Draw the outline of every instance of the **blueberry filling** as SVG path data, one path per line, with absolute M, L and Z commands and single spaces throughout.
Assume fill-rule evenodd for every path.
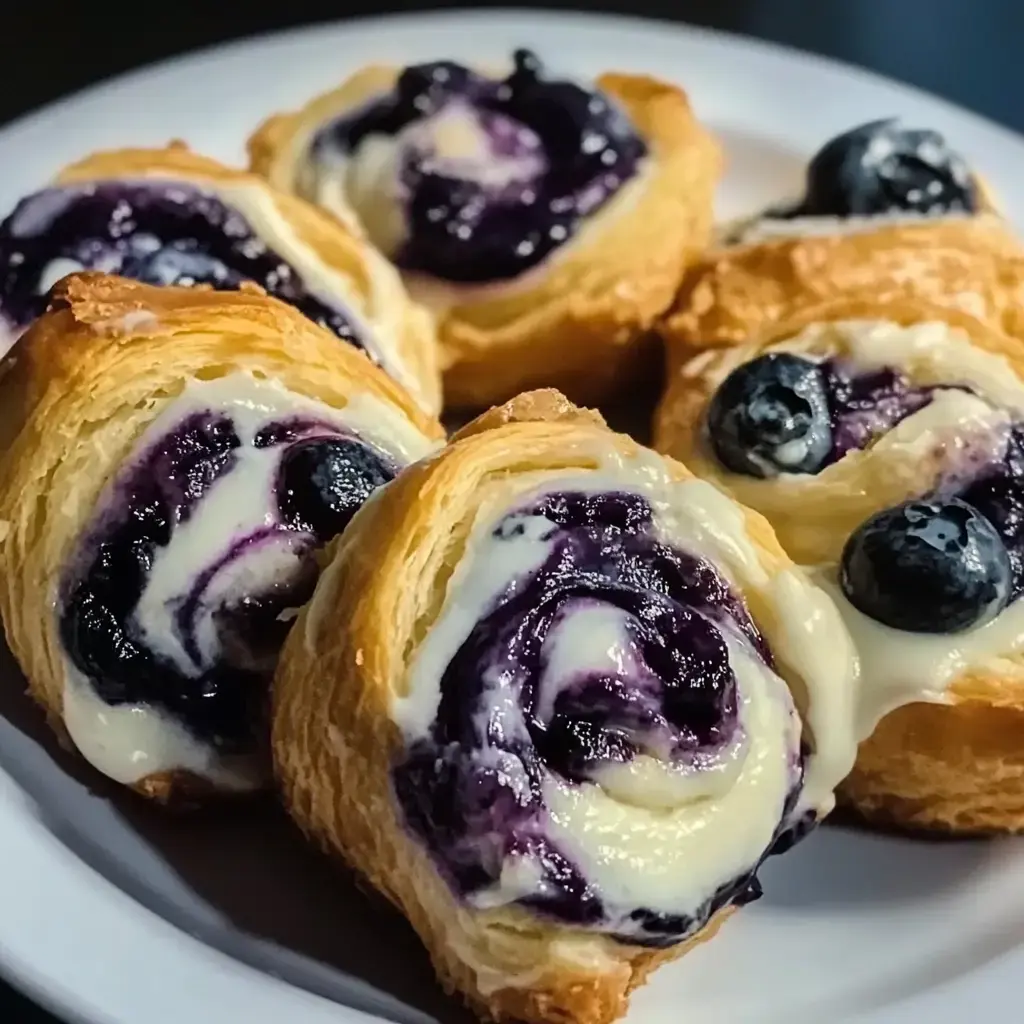
M 808 166 L 804 198 L 794 206 L 768 212 L 770 218 L 876 216 L 902 213 L 935 216 L 957 213 L 975 213 L 979 207 L 978 191 L 966 162 L 949 149 L 943 137 L 935 131 L 903 129 L 896 119 L 885 119 L 861 125 L 832 139 L 813 157 Z
M 841 359 L 817 362 L 784 352 L 768 353 L 738 367 L 718 387 L 709 405 L 707 416 L 708 439 L 718 460 L 733 472 L 765 479 L 783 473 L 817 473 L 852 451 L 861 449 L 931 402 L 935 387 L 913 385 L 905 376 L 888 367 L 864 373 L 853 372 Z
M 173 179 L 78 184 L 50 188 L 23 199 L 0 226 L 0 314 L 16 329 L 22 329 L 45 310 L 48 289 L 60 277 L 76 269 L 104 271 L 160 286 L 204 284 L 220 290 L 236 290 L 244 281 L 255 281 L 271 295 L 290 304 L 349 343 L 372 354 L 368 340 L 360 336 L 346 312 L 314 295 L 298 270 L 258 235 L 242 214 L 212 194 Z
M 260 733 L 267 682 L 288 625 L 286 612 L 307 600 L 317 577 L 310 551 L 339 531 L 370 492 L 397 472 L 389 458 L 358 439 L 316 421 L 295 419 L 268 424 L 248 443 L 232 416 L 221 411 L 193 412 L 124 467 L 101 499 L 95 527 L 86 537 L 63 582 L 59 608 L 61 641 L 71 662 L 108 705 L 135 704 L 159 708 L 221 754 L 247 753 Z M 217 502 L 217 491 L 244 476 L 258 458 L 270 468 L 255 493 L 244 493 L 228 504 L 228 514 L 245 513 L 238 503 L 258 505 L 233 535 L 213 537 L 214 546 L 182 584 L 174 583 L 208 526 L 224 531 L 216 515 L 203 524 L 204 505 Z M 177 548 L 176 536 L 192 532 Z
M 647 148 L 623 114 L 599 93 L 570 82 L 548 80 L 537 57 L 523 49 L 514 54 L 514 70 L 502 80 L 489 79 L 450 61 L 407 67 L 392 92 L 357 112 L 325 126 L 314 139 L 310 153 L 312 164 L 332 164 L 332 154 L 352 154 L 371 136 L 400 137 L 400 195 L 406 227 L 405 239 L 391 256 L 400 267 L 453 282 L 474 283 L 511 279 L 537 264 L 574 235 L 583 220 L 600 209 L 635 174 Z M 444 159 L 429 128 L 452 116 L 468 118 L 485 151 L 468 160 Z
M 705 903 L 687 915 L 611 905 L 550 834 L 544 788 L 553 779 L 567 786 L 594 785 L 610 769 L 644 755 L 699 773 L 744 736 L 726 638 L 733 637 L 770 666 L 771 652 L 745 609 L 713 566 L 657 540 L 649 502 L 634 493 L 551 493 L 501 519 L 491 538 L 502 546 L 541 528 L 546 551 L 537 567 L 514 578 L 483 613 L 442 673 L 438 710 L 427 735 L 413 740 L 393 771 L 393 784 L 409 828 L 422 840 L 457 893 L 470 899 L 498 885 L 509 859 L 525 858 L 540 878 L 517 903 L 562 921 L 599 930 L 628 943 L 665 947 L 698 930 L 720 907 L 757 898 L 756 863 L 709 895 Z M 615 670 L 576 666 L 581 647 L 569 641 L 575 665 L 568 677 L 557 678 L 557 640 L 583 616 L 611 617 L 623 631 L 630 654 Z M 762 855 L 789 844 L 806 825 L 791 820 L 802 778 L 802 755 L 795 753 L 792 787 L 777 833 Z

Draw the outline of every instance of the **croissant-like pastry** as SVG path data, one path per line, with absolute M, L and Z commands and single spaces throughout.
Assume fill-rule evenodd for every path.
M 96 153 L 64 169 L 52 185 L 23 199 L 0 225 L 0 355 L 45 308 L 48 288 L 66 274 L 85 269 L 111 273 L 157 285 L 204 283 L 218 289 L 234 289 L 244 280 L 254 281 L 272 296 L 289 303 L 366 354 L 408 389 L 429 413 L 440 409 L 440 382 L 433 317 L 409 299 L 395 269 L 357 234 L 302 199 L 273 190 L 263 179 L 190 152 L 181 142 L 161 149 L 125 149 Z
M 372 240 L 402 269 L 413 293 L 438 312 L 446 405 L 477 409 L 538 385 L 558 386 L 580 401 L 600 401 L 645 373 L 655 352 L 647 331 L 672 300 L 686 266 L 711 239 L 713 193 L 722 166 L 720 148 L 695 117 L 680 88 L 642 76 L 606 73 L 592 87 L 548 79 L 533 53 L 517 51 L 511 73 L 475 71 L 447 61 L 408 67 L 370 66 L 295 113 L 273 116 L 250 139 L 251 166 L 280 190 L 299 193 L 351 223 L 360 222 Z
M 1024 351 L 1021 342 L 964 313 L 919 301 L 842 302 L 803 312 L 798 319 L 772 326 L 743 345 L 702 353 L 675 370 L 656 418 L 655 445 L 769 518 L 788 554 L 807 566 L 833 595 L 858 647 L 863 675 L 859 733 L 867 739 L 840 796 L 866 817 L 891 824 L 966 832 L 1024 831 L 1024 487 Z
M 766 522 L 704 483 L 549 391 L 527 394 L 465 426 L 439 455 L 407 469 L 354 517 L 284 648 L 275 679 L 272 744 L 286 803 L 304 831 L 343 856 L 406 915 L 426 945 L 443 985 L 462 994 L 479 1013 L 499 1021 L 606 1024 L 624 1012 L 628 995 L 655 968 L 709 936 L 728 911 L 757 895 L 755 870 L 767 855 L 785 848 L 832 806 L 832 789 L 854 761 L 851 708 L 857 660 L 834 607 L 785 557 Z
M 5 414 L 16 408 L 23 418 L 0 455 L 0 605 L 8 641 L 50 723 L 98 770 L 156 800 L 199 799 L 210 792 L 251 790 L 266 779 L 265 695 L 283 633 L 315 582 L 314 548 L 341 530 L 364 499 L 405 464 L 433 450 L 444 435 L 407 394 L 358 352 L 292 308 L 266 297 L 252 284 L 236 292 L 154 287 L 102 274 L 69 275 L 55 286 L 51 306 L 19 342 L 1 389 Z
M 844 298 L 870 302 L 880 299 L 919 298 L 967 312 L 1014 336 L 1024 338 L 1024 250 L 1010 227 L 995 211 L 990 192 L 936 132 L 906 131 L 889 121 L 867 124 L 830 141 L 809 164 L 805 198 L 798 203 L 774 208 L 751 220 L 728 228 L 721 241 L 693 266 L 660 329 L 671 351 L 742 344 L 773 324 L 783 323 L 824 302 Z

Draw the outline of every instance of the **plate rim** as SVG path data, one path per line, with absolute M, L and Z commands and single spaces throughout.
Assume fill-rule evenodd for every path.
M 367 1024 L 383 1019 L 316 994 L 246 964 L 192 936 L 124 892 L 81 858 L 46 826 L 29 794 L 0 768 L 0 828 L 6 833 L 0 856 L 0 976 L 46 1010 L 76 1024 L 136 1024 L 144 1011 L 150 1024 L 177 1024 L 187 1013 L 195 1024 L 225 1020 L 216 1003 L 220 999 L 231 1015 L 246 1015 L 256 1024 L 301 1011 L 303 1024 Z M 320 21 L 208 45 L 106 78 L 22 114 L 0 126 L 0 150 L 17 143 L 17 137 L 71 107 L 99 102 L 149 78 L 198 65 L 210 65 L 231 55 L 275 45 L 297 45 L 325 31 L 385 32 L 391 27 L 413 28 L 418 24 L 523 23 L 523 30 L 535 32 L 543 25 L 588 31 L 618 29 L 636 34 L 662 30 L 689 40 L 801 66 L 805 71 L 883 87 L 953 115 L 985 134 L 1024 152 L 1024 136 L 972 109 L 861 66 L 771 41 L 664 18 L 509 6 L 505 7 L 390 13 Z M 934 1024 L 958 1024 L 968 1012 L 996 1011 L 1024 962 L 1024 945 L 1003 952 L 966 973 L 855 1017 L 866 1024 L 905 1024 L 925 1013 Z M 207 986 L 202 997 L 213 1001 L 210 1008 L 174 1005 L 165 1019 L 145 1005 L 126 1014 L 117 1009 L 116 987 L 95 980 L 110 975 L 112 962 L 118 972 L 145 973 L 152 983 L 134 990 L 185 989 L 181 983 L 168 985 L 171 967 L 191 989 Z M 59 931 L 65 914 L 77 905 L 91 932 L 111 926 L 113 940 L 80 942 L 72 956 L 55 962 L 51 937 Z M 53 922 L 49 931 L 37 923 L 34 941 L 16 922 L 30 917 Z

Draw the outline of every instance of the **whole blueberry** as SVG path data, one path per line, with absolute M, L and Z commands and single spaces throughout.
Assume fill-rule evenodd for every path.
M 342 531 L 355 513 L 376 489 L 391 480 L 395 471 L 380 454 L 358 440 L 321 438 L 302 441 L 292 446 L 283 456 L 278 487 L 278 503 L 285 520 L 299 528 L 311 531 L 323 542 Z
M 789 353 L 769 353 L 736 368 L 719 386 L 708 408 L 707 425 L 710 442 L 718 459 L 731 471 L 765 479 L 781 473 L 814 473 L 822 467 L 832 448 L 832 435 L 825 379 L 817 364 Z
M 840 585 L 848 600 L 864 614 L 892 628 L 910 632 L 941 634 L 959 632 L 978 625 L 999 612 L 1010 600 L 1011 568 L 1005 544 L 994 526 L 975 509 L 960 499 L 911 501 L 878 513 L 862 524 L 848 540 L 841 559 Z
M 829 141 L 814 157 L 808 166 L 805 198 L 795 213 L 805 216 L 864 216 L 903 212 L 935 215 L 958 211 L 975 212 L 978 204 L 977 190 L 966 162 L 949 149 L 943 137 L 935 131 L 902 129 L 894 118 L 861 125 Z

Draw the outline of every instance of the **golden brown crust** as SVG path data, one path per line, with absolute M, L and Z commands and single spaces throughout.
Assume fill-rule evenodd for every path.
M 865 302 L 918 299 L 964 311 L 1013 336 L 1024 337 L 1024 249 L 1004 221 L 991 213 L 977 217 L 885 226 L 862 233 L 785 238 L 715 249 L 690 269 L 673 306 L 659 328 L 671 352 L 670 362 L 686 358 L 687 351 L 742 343 L 775 323 L 784 323 L 809 308 L 842 298 Z
M 440 408 L 440 379 L 435 326 L 431 315 L 409 299 L 393 269 L 359 234 L 300 198 L 274 189 L 260 176 L 226 166 L 189 150 L 184 143 L 174 142 L 160 149 L 125 149 L 97 152 L 63 169 L 56 179 L 61 184 L 92 180 L 167 176 L 196 183 L 252 191 L 275 210 L 298 245 L 323 265 L 332 276 L 333 297 L 347 300 L 369 325 L 390 369 L 415 395 L 427 411 L 436 414 Z
M 727 914 L 722 913 L 692 941 L 669 951 L 652 951 L 549 923 L 515 906 L 475 911 L 454 896 L 427 853 L 402 824 L 391 783 L 391 766 L 400 758 L 404 741 L 392 717 L 392 699 L 408 692 L 411 658 L 441 612 L 449 579 L 465 551 L 477 515 L 506 507 L 538 471 L 596 468 L 594 446 L 629 458 L 642 451 L 630 438 L 612 433 L 584 410 L 575 411 L 555 392 L 523 396 L 473 422 L 437 456 L 411 467 L 373 499 L 358 515 L 332 553 L 332 561 L 286 642 L 275 679 L 272 741 L 276 770 L 287 807 L 304 831 L 325 849 L 341 856 L 405 914 L 425 944 L 442 983 L 490 1019 L 545 1024 L 608 1024 L 625 1011 L 628 994 L 655 968 L 709 937 Z M 750 513 L 746 528 L 768 578 L 791 567 L 763 518 Z M 665 460 L 669 474 L 680 481 L 691 477 L 684 466 Z
M 837 793 L 841 802 L 872 823 L 961 834 L 1024 833 L 1024 663 L 1018 654 L 959 677 L 950 689 L 950 704 L 915 703 L 898 709 L 886 716 L 859 749 L 856 767 Z
M 653 373 L 658 350 L 648 331 L 673 299 L 684 271 L 711 240 L 713 193 L 722 169 L 721 148 L 694 115 L 685 93 L 677 87 L 648 77 L 611 73 L 599 77 L 598 86 L 621 104 L 652 151 L 647 170 L 592 219 L 579 236 L 518 281 L 506 285 L 456 290 L 437 297 L 446 404 L 456 408 L 478 408 L 506 399 L 529 387 L 558 387 L 577 402 L 597 403 Z M 296 113 L 274 116 L 248 141 L 252 168 L 283 190 L 296 190 L 296 169 L 315 127 L 393 84 L 397 68 L 368 67 L 338 89 L 316 99 Z
M 356 349 L 345 345 L 291 307 L 268 298 L 254 285 L 237 292 L 153 287 L 105 275 L 85 273 L 68 276 L 54 288 L 50 310 L 35 322 L 17 346 L 1 389 L 4 441 L 0 465 L 0 607 L 8 642 L 29 682 L 30 691 L 56 725 L 63 721 L 64 657 L 53 608 L 58 582 L 102 491 L 147 426 L 189 382 L 246 371 L 279 381 L 288 390 L 342 409 L 354 394 L 368 394 L 391 407 L 427 438 L 441 440 L 443 431 L 403 390 Z M 162 772 L 139 781 L 135 789 L 158 800 L 202 797 L 202 780 L 177 772 Z
M 817 476 L 786 486 L 731 474 L 711 454 L 703 436 L 704 415 L 716 387 L 731 370 L 758 355 L 773 343 L 792 337 L 810 324 L 849 320 L 885 320 L 904 325 L 942 321 L 964 332 L 974 346 L 1005 359 L 1007 372 L 1024 379 L 1024 346 L 995 327 L 957 309 L 903 297 L 873 301 L 857 296 L 796 310 L 788 320 L 763 322 L 743 344 L 705 352 L 674 365 L 655 419 L 655 448 L 684 461 L 696 472 L 766 515 L 789 553 L 806 564 L 835 562 L 850 532 L 873 512 L 908 498 L 911 476 L 889 456 L 855 452 Z M 913 703 L 887 715 L 860 748 L 856 767 L 839 792 L 840 800 L 871 821 L 914 828 L 930 828 L 961 833 L 1024 831 L 1024 672 L 1024 655 L 1014 654 L 957 678 L 948 690 L 949 704 Z

